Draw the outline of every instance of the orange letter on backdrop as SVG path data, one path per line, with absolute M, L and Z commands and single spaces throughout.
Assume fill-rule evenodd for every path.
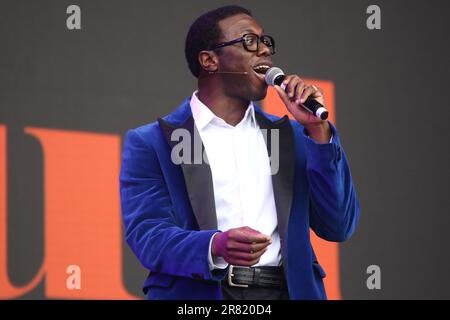
M 339 279 L 339 265 L 338 244 L 336 243 L 328 242 L 319 238 L 311 231 L 311 239 L 312 245 L 319 261 L 323 266 L 328 276 L 324 280 L 328 299 L 341 299 Z M 335 111 L 334 82 L 314 79 L 303 79 L 306 83 L 314 84 L 324 90 L 325 102 L 330 115 L 329 120 L 335 124 L 334 109 Z M 269 86 L 267 95 L 263 102 L 263 107 L 266 112 L 280 116 L 287 114 L 292 118 L 275 90 Z
M 42 280 L 44 273 L 44 265 L 43 263 L 35 276 L 27 285 L 20 287 L 15 286 L 9 281 L 7 266 L 7 189 L 7 161 L 6 126 L 0 125 L 0 299 L 10 299 L 22 296 L 23 295 L 33 289 Z
M 0 125 L 0 298 L 16 298 L 34 288 L 42 279 L 44 272 L 46 282 L 45 289 L 48 298 L 104 299 L 135 299 L 125 289 L 122 278 L 122 241 L 118 178 L 120 163 L 120 137 L 116 135 L 77 132 L 73 131 L 35 128 L 26 128 L 25 131 L 39 140 L 42 146 L 44 157 L 44 200 L 45 251 L 44 263 L 39 272 L 27 286 L 19 288 L 13 286 L 9 281 L 7 274 L 7 248 L 6 229 L 7 225 L 6 202 L 6 128 Z M 66 270 L 69 265 L 79 266 L 82 286 L 81 290 L 71 290 L 66 286 L 67 275 Z

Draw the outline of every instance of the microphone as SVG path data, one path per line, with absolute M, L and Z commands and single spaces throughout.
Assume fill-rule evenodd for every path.
M 310 97 L 308 97 L 305 102 L 303 102 L 302 106 L 317 117 L 323 120 L 327 119 L 329 114 L 327 110 L 324 106 L 314 99 Z M 265 82 L 269 85 L 273 86 L 278 85 L 285 91 L 285 85 L 282 83 L 285 78 L 285 74 L 280 68 L 276 67 L 271 67 L 265 74 Z

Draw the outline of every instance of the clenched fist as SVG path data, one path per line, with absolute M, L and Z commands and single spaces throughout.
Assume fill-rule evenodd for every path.
M 259 262 L 260 258 L 267 250 L 267 248 L 272 242 L 271 238 L 247 226 L 238 228 L 231 229 L 224 232 L 217 233 L 212 240 L 211 252 L 214 257 L 222 257 L 230 264 L 238 266 L 251 266 Z

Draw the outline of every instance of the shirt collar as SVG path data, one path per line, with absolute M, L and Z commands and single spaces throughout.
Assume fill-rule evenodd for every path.
M 197 96 L 198 90 L 192 94 L 190 102 L 193 117 L 198 130 L 202 130 L 213 121 L 218 124 L 229 127 L 233 128 L 233 126 L 229 125 L 222 119 L 216 116 Z M 256 123 L 255 112 L 254 107 L 252 102 L 250 102 L 248 107 L 243 118 L 240 123 L 235 126 L 239 126 L 248 122 L 254 127 L 256 127 Z

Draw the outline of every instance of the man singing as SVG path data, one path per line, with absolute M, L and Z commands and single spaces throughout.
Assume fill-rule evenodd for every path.
M 126 240 L 142 264 L 150 273 L 144 284 L 144 291 L 149 299 L 327 299 L 323 282 L 325 273 L 317 260 L 310 242 L 310 227 L 321 238 L 336 242 L 345 241 L 353 233 L 359 217 L 359 205 L 349 168 L 337 131 L 331 123 L 316 117 L 301 106 L 309 96 L 324 105 L 322 89 L 306 83 L 297 75 L 287 75 L 284 81 L 285 89 L 274 87 L 294 120 L 274 116 L 264 112 L 252 102 L 263 99 L 268 94 L 264 74 L 272 65 L 271 55 L 275 53 L 275 42 L 254 19 L 249 11 L 237 6 L 226 6 L 203 14 L 192 24 L 186 38 L 185 53 L 190 70 L 198 80 L 198 89 L 172 113 L 156 122 L 128 131 L 125 141 L 120 181 L 121 200 Z M 200 141 L 201 161 L 192 161 L 196 141 Z M 177 158 L 175 150 L 185 141 L 192 150 L 183 149 Z M 273 170 L 274 157 L 278 158 L 278 167 Z

